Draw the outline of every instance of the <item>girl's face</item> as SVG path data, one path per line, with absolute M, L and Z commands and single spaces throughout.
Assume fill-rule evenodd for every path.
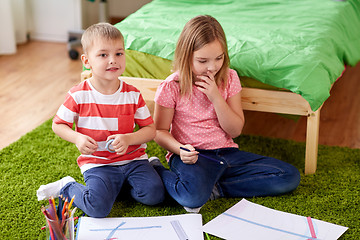
M 124 72 L 126 63 L 125 58 L 125 54 L 124 45 L 122 40 L 117 40 L 97 39 L 90 48 L 87 55 L 84 59 L 85 66 L 91 69 L 93 77 L 100 80 L 110 81 L 113 80 L 118 80 L 118 77 Z
M 192 61 L 193 73 L 195 77 L 200 75 L 207 76 L 208 76 L 210 72 L 214 77 L 219 70 L 220 70 L 223 65 L 224 61 L 224 52 L 222 47 L 219 41 L 218 40 L 214 40 L 213 42 L 207 44 L 198 50 L 193 52 L 193 57 Z

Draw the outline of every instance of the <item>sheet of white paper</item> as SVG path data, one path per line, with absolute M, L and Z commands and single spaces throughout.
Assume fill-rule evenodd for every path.
M 308 221 L 306 217 L 279 211 L 256 204 L 243 199 L 241 201 L 203 226 L 203 231 L 222 238 L 231 240 L 234 239 L 250 239 L 254 240 L 258 239 L 277 240 L 292 240 L 313 239 Z M 349 228 L 314 219 L 311 219 L 317 240 L 328 240 L 337 239 Z
M 202 216 L 199 214 L 184 214 L 182 215 L 163 216 L 153 217 L 136 217 L 114 218 L 101 218 L 81 217 L 80 220 L 77 233 L 77 240 L 89 240 L 93 239 L 102 240 L 115 240 L 120 239 L 133 240 L 160 240 L 162 239 L 167 240 L 171 239 L 178 240 L 183 240 L 188 239 L 193 240 L 198 240 L 203 239 L 202 222 Z

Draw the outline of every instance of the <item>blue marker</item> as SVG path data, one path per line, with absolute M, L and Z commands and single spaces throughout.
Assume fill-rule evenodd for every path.
M 222 164 L 224 164 L 223 161 L 220 161 L 216 159 L 212 158 L 200 153 L 198 153 L 198 155 L 212 161 Z M 188 152 L 190 152 L 190 150 L 186 148 L 182 147 L 179 148 Z

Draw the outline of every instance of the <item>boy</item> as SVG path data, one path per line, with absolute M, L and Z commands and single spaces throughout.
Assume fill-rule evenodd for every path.
M 40 187 L 37 192 L 38 200 L 46 199 L 52 196 L 56 197 L 60 194 L 66 198 L 70 199 L 75 195 L 74 205 L 83 210 L 90 217 L 107 217 L 123 185 L 129 184 L 132 197 L 143 204 L 152 205 L 160 203 L 164 198 L 164 188 L 160 177 L 149 163 L 145 151 L 147 142 L 153 139 L 156 133 L 152 118 L 139 91 L 134 87 L 123 82 L 119 77 L 125 70 L 125 58 L 124 39 L 120 31 L 109 23 L 101 23 L 90 26 L 84 33 L 81 40 L 84 53 L 81 57 L 84 66 L 91 69 L 92 77 L 75 86 L 68 92 L 65 102 L 61 106 L 53 120 L 52 130 L 63 139 L 75 144 L 81 153 L 77 160 L 78 164 L 83 175 L 86 186 L 78 183 L 70 176 L 65 177 L 55 182 Z M 135 123 L 139 125 L 139 130 L 134 132 Z M 73 122 L 76 126 L 76 131 L 72 130 Z

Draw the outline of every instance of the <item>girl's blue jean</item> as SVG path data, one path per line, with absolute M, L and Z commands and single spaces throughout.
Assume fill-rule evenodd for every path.
M 60 193 L 66 198 L 71 199 L 75 194 L 74 206 L 76 206 L 85 212 L 88 216 L 95 217 L 105 217 L 109 214 L 114 203 L 124 184 L 129 184 L 131 196 L 137 201 L 147 205 L 154 205 L 163 201 L 165 193 L 165 190 L 160 177 L 147 160 L 136 160 L 124 165 L 114 166 L 104 166 L 92 168 L 84 172 L 84 180 L 87 186 L 74 182 L 68 183 L 62 188 Z
M 213 150 L 196 150 L 201 153 L 219 161 L 215 162 L 198 155 L 198 161 L 194 164 L 184 164 L 178 155 L 172 155 L 170 162 L 170 171 L 162 166 L 156 165 L 154 167 L 157 171 L 162 179 L 165 187 L 171 197 L 175 199 L 181 205 L 192 208 L 200 207 L 206 203 L 215 187 L 220 194 L 220 197 L 241 197 L 270 196 L 282 194 L 289 192 L 297 188 L 300 181 L 300 173 L 294 166 L 274 158 L 259 155 L 242 151 L 236 148 L 225 148 Z M 220 165 L 220 160 L 224 163 Z

